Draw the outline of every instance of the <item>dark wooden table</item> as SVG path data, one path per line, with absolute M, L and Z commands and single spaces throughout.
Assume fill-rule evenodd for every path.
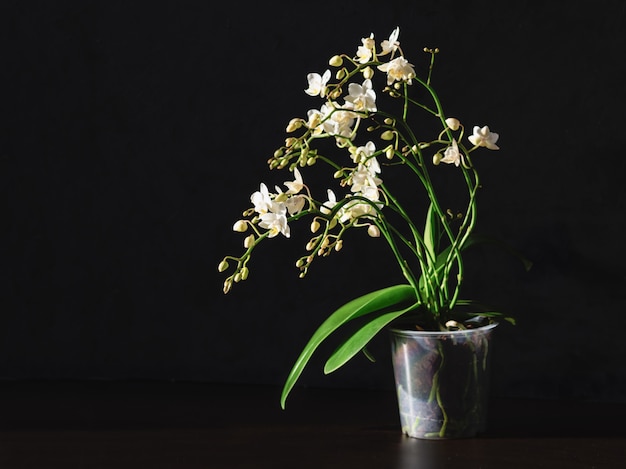
M 559 468 L 578 469 L 626 468 L 626 404 L 560 401 L 493 399 L 490 410 L 490 425 L 487 433 L 471 440 L 425 441 L 408 438 L 400 433 L 395 398 L 392 392 L 336 389 L 295 389 L 284 412 L 278 407 L 279 389 L 274 387 L 193 383 L 88 381 L 84 382 L 16 382 L 0 381 L 0 469 L 27 468 L 221 468 L 455 468 L 510 469 Z

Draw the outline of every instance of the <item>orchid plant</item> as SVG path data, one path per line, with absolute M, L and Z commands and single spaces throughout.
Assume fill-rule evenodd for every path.
M 475 125 L 468 136 L 460 120 L 446 114 L 431 81 L 437 49 L 423 49 L 430 57 L 423 73 L 419 75 L 400 47 L 398 27 L 377 47 L 373 34 L 362 39 L 355 53 L 334 55 L 329 62 L 331 68 L 321 73 L 308 73 L 305 94 L 321 100 L 321 105 L 288 122 L 284 144 L 267 160 L 270 170 L 288 170 L 291 175 L 283 188 L 277 186 L 271 191 L 264 182 L 251 196 L 251 206 L 233 226 L 234 231 L 244 233 L 244 253 L 239 256 L 225 256 L 217 269 L 228 274 L 223 287 L 224 293 L 231 291 L 233 285 L 248 278 L 252 253 L 262 243 L 278 236 L 290 237 L 292 225 L 308 218 L 311 235 L 304 253 L 295 263 L 304 278 L 315 260 L 342 250 L 347 230 L 364 230 L 371 238 L 384 240 L 406 282 L 378 290 L 352 300 L 335 311 L 320 325 L 302 351 L 284 385 L 281 403 L 283 409 L 288 395 L 318 346 L 338 329 L 359 318 L 357 329 L 348 336 L 327 361 L 324 369 L 327 374 L 340 367 L 361 351 L 367 353 L 366 346 L 372 338 L 392 322 L 406 316 L 415 317 L 415 327 L 430 330 L 446 330 L 470 327 L 472 317 L 493 318 L 500 313 L 485 310 L 460 313 L 463 307 L 474 303 L 459 296 L 464 274 L 463 251 L 475 242 L 476 208 L 480 179 L 471 158 L 477 149 L 498 150 L 498 135 L 485 125 Z M 451 169 L 437 177 L 457 177 L 466 195 L 459 211 L 444 205 L 437 191 L 433 171 L 442 172 L 442 165 L 451 165 Z M 385 172 L 393 173 L 398 167 L 414 177 L 413 187 L 422 187 L 423 208 L 415 211 L 416 201 L 412 196 L 409 205 L 400 201 L 392 177 L 386 179 Z M 306 169 L 319 164 L 327 165 L 332 173 L 335 184 L 319 194 L 306 184 Z M 424 138 L 417 130 L 434 128 L 434 138 Z M 324 140 L 330 140 L 331 145 L 321 146 Z

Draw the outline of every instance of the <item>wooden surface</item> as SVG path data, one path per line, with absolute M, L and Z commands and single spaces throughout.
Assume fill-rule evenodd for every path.
M 289 399 L 286 412 L 279 409 L 279 388 L 260 386 L 154 382 L 6 382 L 0 382 L 0 469 L 25 468 L 239 468 L 480 468 L 484 469 L 535 468 L 626 468 L 626 434 L 623 423 L 626 418 L 626 404 L 502 399 L 492 399 L 488 431 L 479 437 L 465 440 L 425 441 L 408 438 L 400 434 L 395 397 L 392 392 L 336 389 L 296 389 Z

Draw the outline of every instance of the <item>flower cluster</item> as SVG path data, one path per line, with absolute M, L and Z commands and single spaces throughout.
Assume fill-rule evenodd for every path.
M 344 362 L 360 349 L 385 325 L 406 313 L 419 314 L 422 328 L 439 329 L 463 326 L 462 318 L 455 315 L 455 307 L 470 301 L 458 298 L 464 271 L 462 251 L 474 242 L 472 233 L 476 220 L 476 198 L 480 183 L 478 173 L 471 160 L 471 153 L 481 147 L 497 151 L 498 135 L 485 126 L 474 126 L 467 140 L 471 145 L 463 144 L 465 129 L 460 120 L 446 115 L 430 80 L 437 49 L 424 49 L 431 59 L 423 74 L 418 74 L 401 49 L 398 27 L 377 47 L 373 34 L 362 39 L 354 54 L 337 54 L 328 61 L 331 69 L 307 75 L 306 95 L 323 100 L 319 106 L 288 122 L 284 144 L 267 160 L 270 170 L 288 170 L 291 179 L 271 192 L 264 183 L 249 197 L 252 205 L 234 225 L 234 231 L 247 233 L 242 256 L 226 256 L 218 266 L 220 272 L 230 272 L 224 283 L 224 293 L 229 292 L 235 283 L 248 278 L 252 252 L 261 242 L 279 235 L 290 237 L 292 223 L 305 218 L 310 219 L 311 238 L 307 241 L 305 254 L 296 261 L 301 277 L 305 276 L 314 259 L 342 249 L 345 231 L 355 228 L 365 229 L 371 237 L 385 240 L 407 284 L 388 287 L 349 303 L 332 314 L 330 331 L 323 325 L 303 352 L 305 356 L 318 346 L 315 336 L 322 340 L 335 329 L 357 317 L 367 314 L 370 320 L 366 328 L 348 339 L 350 352 Z M 442 205 L 430 173 L 441 163 L 456 166 L 467 191 L 467 199 L 452 217 L 450 208 Z M 384 181 L 383 168 L 405 167 L 424 190 L 425 209 L 416 214 L 399 200 L 397 188 L 392 188 L 393 179 Z M 315 194 L 305 182 L 306 169 L 320 162 L 332 170 L 334 183 Z M 439 127 L 434 138 L 419 138 L 415 130 L 430 127 L 412 124 L 420 116 Z M 302 370 L 294 368 L 286 392 Z M 416 87 L 421 88 L 427 100 L 414 98 Z M 331 146 L 321 147 L 320 142 L 330 139 Z M 388 308 L 402 307 L 390 314 Z

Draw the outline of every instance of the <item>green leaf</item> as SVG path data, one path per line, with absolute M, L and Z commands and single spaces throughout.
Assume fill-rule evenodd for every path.
M 355 355 L 366 346 L 368 342 L 393 320 L 414 309 L 420 304 L 416 303 L 402 310 L 382 314 L 370 321 L 364 325 L 347 339 L 333 354 L 328 360 L 324 368 L 324 373 L 328 374 L 336 370 L 345 364 Z
M 340 327 L 355 318 L 396 305 L 405 301 L 416 301 L 415 290 L 409 285 L 403 284 L 385 288 L 369 293 L 353 300 L 340 307 L 325 320 L 314 333 L 302 351 L 291 370 L 283 387 L 281 398 L 281 406 L 284 410 L 287 397 L 308 362 L 315 351 L 326 338 Z

